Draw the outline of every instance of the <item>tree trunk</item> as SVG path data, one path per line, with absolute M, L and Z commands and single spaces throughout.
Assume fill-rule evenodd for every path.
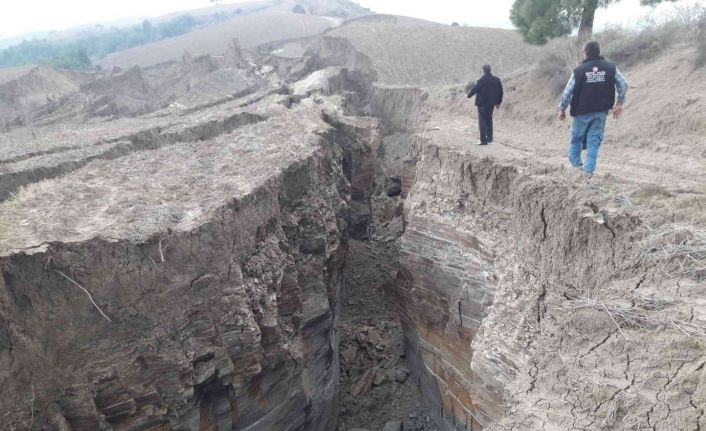
M 597 7 L 596 1 L 588 0 L 583 3 L 583 7 L 577 40 L 578 56 L 579 60 L 583 58 L 583 45 L 590 40 L 593 34 L 593 27 L 595 14 Z

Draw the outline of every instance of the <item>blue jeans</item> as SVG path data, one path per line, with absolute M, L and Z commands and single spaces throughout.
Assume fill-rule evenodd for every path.
M 579 115 L 574 117 L 571 132 L 571 139 L 568 154 L 569 160 L 572 166 L 577 167 L 583 166 L 584 171 L 591 174 L 595 171 L 599 149 L 603 141 L 605 125 L 608 111 Z M 581 152 L 584 145 L 587 150 L 586 162 L 582 162 L 581 157 Z

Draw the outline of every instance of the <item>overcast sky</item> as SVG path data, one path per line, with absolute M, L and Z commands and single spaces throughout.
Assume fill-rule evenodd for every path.
M 87 23 L 115 21 L 127 18 L 156 16 L 175 11 L 204 7 L 210 4 L 209 0 L 0 0 L 0 38 L 11 37 L 30 32 L 65 29 Z M 513 0 L 360 0 L 359 3 L 377 12 L 406 15 L 438 22 L 449 23 L 455 21 L 475 26 L 511 28 L 508 15 Z M 639 7 L 639 0 L 623 0 L 618 4 L 598 12 L 595 24 L 599 28 L 609 22 L 614 23 L 621 22 L 628 25 L 633 25 L 650 12 L 650 8 Z M 662 5 L 656 10 L 662 15 L 675 7 L 671 5 Z M 680 4 L 699 2 L 703 4 L 706 0 L 680 0 Z M 235 3 L 239 2 L 226 0 L 222 3 Z

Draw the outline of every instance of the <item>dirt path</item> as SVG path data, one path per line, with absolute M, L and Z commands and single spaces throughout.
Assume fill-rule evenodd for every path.
M 392 282 L 397 266 L 398 247 L 395 241 L 361 241 L 351 240 L 345 275 L 346 279 L 347 300 L 337 332 L 340 336 L 341 366 L 341 398 L 338 431 L 361 429 L 375 431 L 384 429 L 398 431 L 401 424 L 405 431 L 434 431 L 439 430 L 424 407 L 414 378 L 404 364 L 404 351 L 403 338 L 399 320 L 387 296 L 385 286 Z
M 706 226 L 706 159 L 699 154 L 704 143 L 694 142 L 693 152 L 689 152 L 682 146 L 676 146 L 670 149 L 656 148 L 638 148 L 636 143 L 619 139 L 616 121 L 611 119 L 607 127 L 606 140 L 600 150 L 596 175 L 587 182 L 588 186 L 600 189 L 603 193 L 614 196 L 624 204 L 638 208 L 648 218 L 661 222 L 677 222 L 700 226 Z M 530 169 L 538 174 L 561 171 L 567 171 L 575 175 L 577 179 L 583 177 L 579 170 L 571 170 L 566 155 L 571 124 L 568 120 L 563 123 L 540 124 L 517 120 L 508 113 L 498 113 L 495 123 L 495 142 L 488 146 L 477 146 L 478 137 L 476 118 L 471 116 L 434 116 L 426 124 L 425 130 L 420 133 L 427 140 L 440 146 L 477 154 L 481 153 L 503 162 Z
M 690 62 L 695 53 L 691 47 L 675 50 L 664 57 L 625 70 L 630 84 L 625 112 L 621 120 L 607 119 L 605 140 L 600 150 L 596 174 L 589 184 L 619 198 L 629 205 L 637 207 L 649 218 L 662 217 L 664 221 L 706 226 L 706 138 L 702 113 L 706 103 L 706 81 L 702 72 L 694 69 Z M 559 98 L 537 87 L 536 77 L 529 73 L 505 81 L 506 95 L 503 105 L 495 115 L 495 143 L 487 147 L 475 146 L 478 139 L 476 115 L 472 100 L 466 99 L 461 87 L 429 88 L 430 97 L 425 106 L 427 116 L 421 135 L 439 146 L 488 155 L 497 160 L 530 169 L 535 173 L 570 170 L 566 156 L 572 119 L 561 122 L 556 117 Z M 656 84 L 654 76 L 673 75 L 675 84 L 667 88 Z

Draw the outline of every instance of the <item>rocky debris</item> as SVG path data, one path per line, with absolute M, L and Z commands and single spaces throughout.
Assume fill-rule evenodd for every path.
M 390 284 L 396 265 L 396 247 L 387 242 L 351 240 L 345 275 L 346 305 L 341 321 L 336 328 L 341 340 L 341 378 L 342 388 L 338 430 L 344 431 L 363 426 L 374 431 L 399 424 L 397 429 L 402 429 L 400 423 L 404 425 L 403 429 L 438 430 L 433 420 L 425 421 L 429 414 L 420 402 L 416 381 L 408 378 L 409 372 L 404 362 L 404 346 L 399 321 L 386 294 L 386 284 Z
M 388 197 L 392 197 L 399 196 L 402 192 L 402 185 L 401 178 L 397 176 L 389 177 L 387 179 L 386 193 Z
M 24 76 L 0 86 L 0 126 L 43 125 L 75 119 L 80 121 L 86 118 L 98 117 L 105 118 L 137 117 L 169 107 L 187 109 L 245 96 L 271 84 L 268 77 L 260 75 L 255 67 L 244 57 L 237 40 L 233 40 L 222 58 L 208 55 L 194 56 L 186 52 L 180 60 L 145 68 L 136 65 L 126 69 L 115 67 L 103 72 L 89 73 L 34 69 Z M 14 113 L 22 112 L 22 118 L 9 116 Z
M 402 428 L 407 431 L 420 431 L 435 430 L 439 429 L 434 423 L 434 421 L 430 415 L 426 413 L 419 414 L 415 413 L 411 413 L 408 417 L 403 423 Z
M 366 326 L 362 326 L 357 329 L 355 336 L 357 344 L 352 344 L 345 348 L 343 359 L 343 364 L 355 368 L 364 370 L 356 379 L 351 392 L 355 396 L 364 395 L 371 387 L 381 385 L 386 379 L 390 379 L 390 373 L 391 365 L 396 362 L 398 358 L 391 357 L 387 352 L 388 339 L 383 339 L 381 332 L 373 327 Z M 366 368 L 361 362 L 366 362 L 370 365 Z
M 161 98 L 139 66 L 134 66 L 126 70 L 115 68 L 106 76 L 97 79 L 81 86 L 79 90 L 83 97 L 87 96 L 86 111 L 89 116 L 113 117 L 142 115 L 164 107 L 169 102 Z
M 180 61 L 143 70 L 136 66 L 124 71 L 119 71 L 85 85 L 81 89 L 82 96 L 96 99 L 88 103 L 88 115 L 117 117 L 140 115 L 158 110 L 168 106 L 187 108 L 192 108 L 230 98 L 235 95 L 244 96 L 268 84 L 258 77 L 244 58 L 235 40 L 222 60 L 206 55 L 195 57 L 186 52 Z
M 26 72 L 9 81 L 0 83 L 0 132 L 12 128 L 27 126 L 33 126 L 37 111 L 43 114 L 54 111 L 65 96 L 77 92 L 82 84 L 92 79 L 92 75 L 86 73 L 56 69 L 41 66 L 33 67 Z
M 405 367 L 396 367 L 392 372 L 392 376 L 396 382 L 400 383 L 404 383 L 407 378 L 409 374 L 409 370 Z
M 301 99 L 308 97 L 315 92 L 319 92 L 325 95 L 333 94 L 335 89 L 334 84 L 334 80 L 342 75 L 342 68 L 338 67 L 329 67 L 324 69 L 315 71 L 302 80 L 294 83 L 292 86 L 292 95 Z
M 234 69 L 247 69 L 251 67 L 250 62 L 246 59 L 240 46 L 240 42 L 237 38 L 233 38 L 224 55 L 224 62 L 223 64 L 225 68 Z
M 351 207 L 350 216 L 349 231 L 352 238 L 360 240 L 364 240 L 369 238 L 369 232 L 368 228 L 371 220 L 370 207 L 367 203 L 353 201 Z
M 402 421 L 396 420 L 394 421 L 390 421 L 385 424 L 381 430 L 382 431 L 403 431 Z

